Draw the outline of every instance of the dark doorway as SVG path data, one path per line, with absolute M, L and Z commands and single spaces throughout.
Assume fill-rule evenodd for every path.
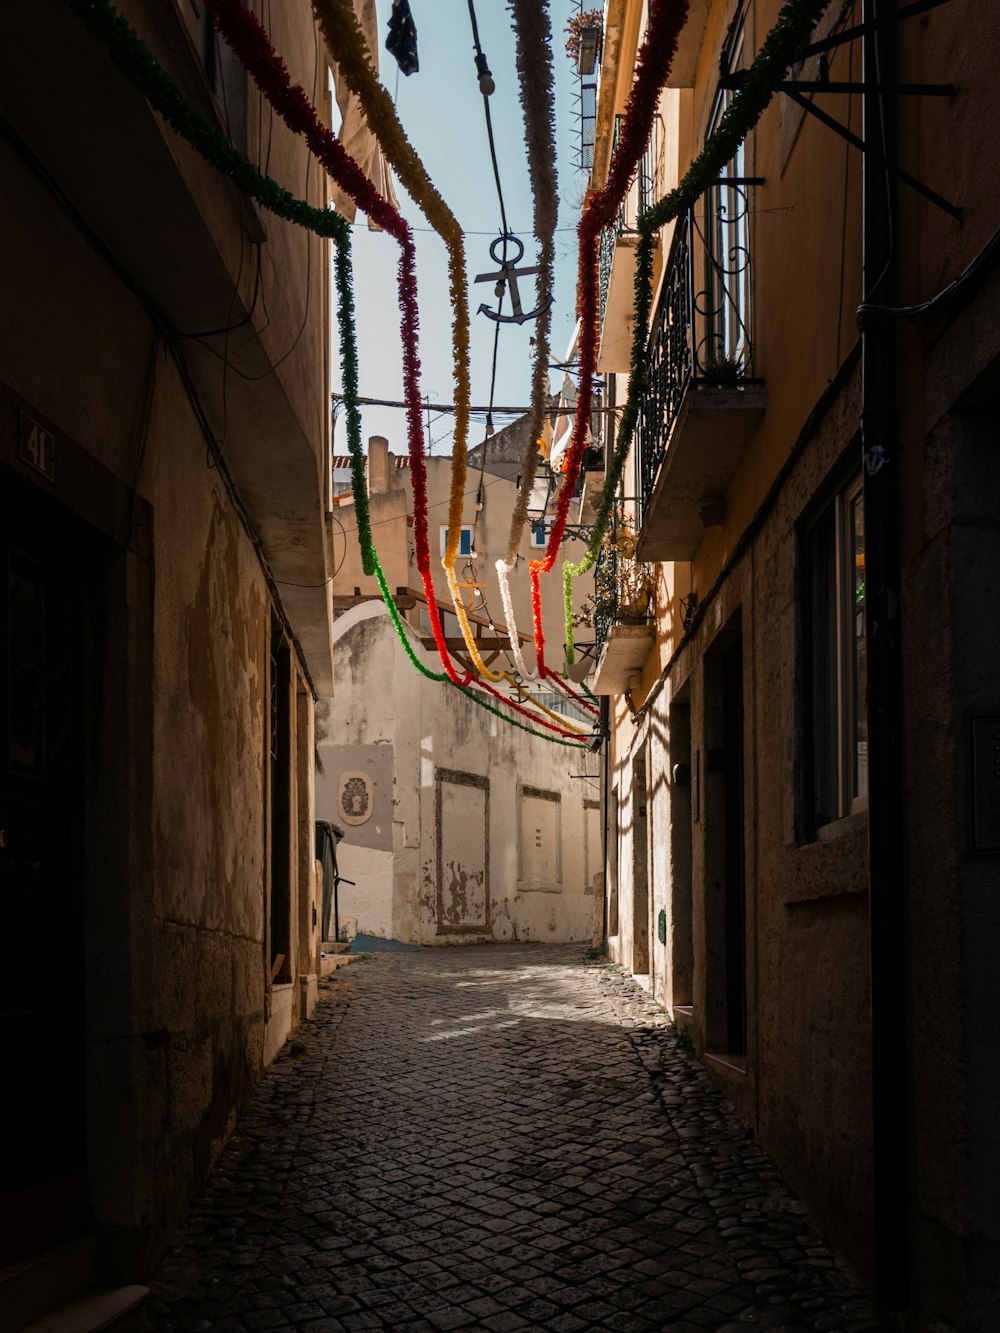
M 292 981 L 291 934 L 291 798 L 291 660 L 289 644 L 279 621 L 272 615 L 269 700 L 270 706 L 269 757 L 270 827 L 271 848 L 270 865 L 270 949 L 269 972 L 272 982 L 284 983 Z
M 0 1050 L 0 1267 L 72 1237 L 86 1227 L 84 854 L 88 723 L 87 661 L 96 659 L 93 640 L 98 616 L 88 612 L 88 556 L 98 549 L 87 530 L 62 511 L 6 477 L 0 491 L 0 830 Z
M 631 969 L 634 974 L 645 975 L 650 972 L 649 888 L 646 757 L 644 747 L 633 762 L 632 816 L 632 919 L 633 943 Z
M 669 744 L 670 772 L 669 776 L 670 904 L 669 968 L 671 1001 L 674 1007 L 691 1007 L 693 1003 L 693 981 L 694 963 L 692 923 L 692 813 L 691 712 L 686 696 L 671 703 L 669 713 Z
M 738 639 L 724 654 L 722 666 L 723 683 L 725 877 L 726 999 L 726 1050 L 733 1054 L 746 1054 L 746 979 L 744 830 L 743 737 L 744 721 L 743 696 L 742 640 Z

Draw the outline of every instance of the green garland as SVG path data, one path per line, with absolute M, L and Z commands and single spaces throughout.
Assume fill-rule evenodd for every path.
M 362 439 L 350 226 L 337 213 L 309 205 L 258 171 L 252 162 L 230 144 L 221 131 L 191 105 L 139 36 L 107 0 L 65 0 L 68 7 L 106 48 L 114 64 L 136 91 L 211 165 L 233 182 L 236 187 L 272 213 L 335 243 L 339 335 L 353 491 L 364 574 L 375 576 L 396 633 L 412 665 L 423 675 L 435 681 L 448 680 L 447 674 L 434 672 L 420 660 L 406 631 L 380 565 L 372 538 Z M 483 700 L 467 687 L 456 686 L 476 704 L 509 724 L 552 743 L 579 749 L 580 743 L 535 731 Z
M 678 186 L 639 216 L 636 255 L 634 325 L 628 393 L 588 548 L 580 561 L 563 563 L 566 659 L 573 663 L 572 580 L 588 572 L 597 560 L 615 502 L 615 496 L 626 463 L 646 386 L 646 343 L 652 298 L 653 252 L 657 232 L 689 208 L 714 184 L 768 105 L 779 82 L 807 42 L 830 0 L 786 0 L 777 20 L 741 82 L 739 91 Z
M 170 76 L 159 64 L 145 43 L 107 0 L 66 0 L 67 6 L 83 23 L 91 34 L 104 44 L 114 64 L 127 80 L 173 128 L 207 161 L 236 185 L 238 189 L 274 214 L 340 244 L 347 242 L 351 231 L 344 218 L 334 212 L 312 206 L 258 171 L 252 162 L 229 143 L 224 134 L 188 102 Z
M 454 684 L 445 673 L 432 670 L 420 659 L 405 627 L 381 566 L 372 537 L 368 503 L 359 398 L 351 247 L 349 242 L 336 248 L 336 284 L 338 300 L 338 316 L 348 450 L 351 458 L 352 490 L 357 519 L 357 528 L 364 572 L 376 577 L 382 598 L 399 640 L 412 666 L 429 680 Z M 512 718 L 480 697 L 470 687 L 454 685 L 474 703 L 507 723 L 541 739 L 572 748 L 579 748 L 582 743 L 541 733 Z

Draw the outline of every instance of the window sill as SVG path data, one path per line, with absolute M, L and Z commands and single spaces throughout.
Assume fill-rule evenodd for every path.
M 745 1079 L 747 1071 L 747 1064 L 745 1055 L 723 1052 L 714 1053 L 706 1051 L 703 1057 L 706 1067 L 710 1070 L 729 1080 L 740 1080 Z
M 813 841 L 789 848 L 789 854 L 784 860 L 782 878 L 782 893 L 786 906 L 819 901 L 864 896 L 868 888 L 868 867 L 867 844 L 868 810 L 861 810 L 821 827 L 817 832 Z
M 819 827 L 816 831 L 818 842 L 831 842 L 862 827 L 866 828 L 868 821 L 868 811 L 865 807 L 842 818 Z

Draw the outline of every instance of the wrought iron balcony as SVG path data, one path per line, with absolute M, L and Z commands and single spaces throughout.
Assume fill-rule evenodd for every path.
M 643 560 L 691 560 L 707 527 L 724 520 L 724 497 L 765 408 L 763 381 L 755 372 L 752 332 L 752 281 L 749 190 L 756 180 L 731 177 L 722 179 L 706 193 L 695 210 L 677 220 L 665 278 L 647 349 L 647 382 L 636 437 L 641 487 L 641 524 L 639 554 Z
M 635 176 L 619 209 L 615 222 L 601 234 L 599 252 L 599 313 L 601 340 L 598 368 L 599 374 L 627 370 L 629 365 L 630 338 L 628 322 L 634 288 L 635 250 L 638 240 L 637 217 L 654 202 L 659 129 L 657 122 Z M 622 118 L 618 116 L 615 123 L 612 152 L 617 146 Z
M 655 635 L 652 613 L 652 577 L 650 571 L 632 556 L 622 553 L 619 538 L 623 531 L 632 531 L 630 524 L 617 513 L 595 566 L 594 574 L 595 640 L 594 654 L 597 665 L 593 688 L 596 694 L 617 694 L 627 690 L 630 675 L 641 667 L 653 643 Z

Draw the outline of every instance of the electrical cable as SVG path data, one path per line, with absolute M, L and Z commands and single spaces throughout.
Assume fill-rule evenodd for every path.
M 405 221 L 378 193 L 353 160 L 319 120 L 314 107 L 298 85 L 292 85 L 286 68 L 271 46 L 267 32 L 252 13 L 236 0 L 208 0 L 216 25 L 237 52 L 263 93 L 295 131 L 301 134 L 334 179 L 351 193 L 369 216 L 375 215 L 404 246 L 401 267 L 401 302 L 403 310 L 404 359 L 411 369 L 408 378 L 411 408 L 411 480 L 413 485 L 415 518 L 422 510 L 422 522 L 415 525 L 418 562 L 433 632 L 448 680 L 464 690 L 472 678 L 459 676 L 451 662 L 431 579 L 427 548 L 426 487 L 416 355 L 416 305 L 412 245 Z M 380 578 L 380 567 L 372 544 L 360 449 L 360 426 L 357 415 L 357 362 L 349 247 L 346 228 L 337 247 L 337 278 L 342 327 L 342 364 L 349 391 L 346 395 L 352 472 L 364 572 Z M 456 476 L 453 468 L 449 513 L 449 546 L 458 544 L 452 515 L 456 505 Z M 522 707 L 486 685 L 482 687 L 510 709 L 530 717 Z M 531 720 L 564 736 L 575 735 L 575 729 L 561 729 L 538 719 Z M 344 338 L 344 329 L 350 327 L 350 337 Z

